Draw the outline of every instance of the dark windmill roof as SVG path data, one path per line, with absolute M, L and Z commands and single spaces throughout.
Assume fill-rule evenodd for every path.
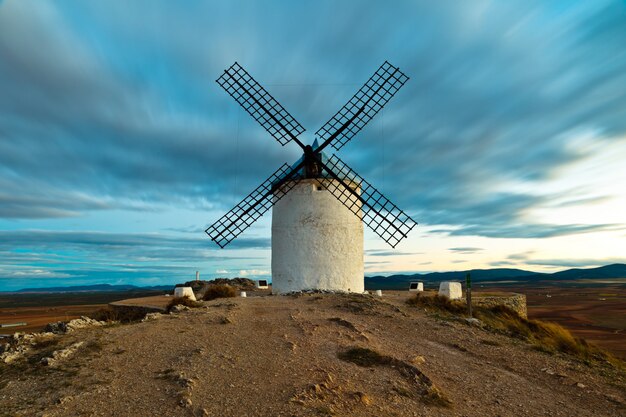
M 338 169 L 340 167 L 336 167 L 333 170 L 336 175 L 342 179 L 350 179 L 350 175 L 348 173 Z M 328 165 L 329 159 L 328 155 L 322 151 L 318 154 L 323 164 Z M 303 161 L 304 155 L 298 159 L 291 167 L 292 170 Z M 305 176 L 305 167 L 304 166 L 297 172 L 303 179 Z M 314 151 L 316 149 L 320 146 L 316 138 L 311 146 Z M 324 172 L 318 177 L 325 178 L 332 178 L 325 170 L 321 170 Z

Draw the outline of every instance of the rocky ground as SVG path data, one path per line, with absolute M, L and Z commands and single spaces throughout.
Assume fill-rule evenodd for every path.
M 409 293 L 394 293 L 381 298 L 357 295 L 317 294 L 220 299 L 203 303 L 202 307 L 166 315 L 151 314 L 147 320 L 136 324 L 79 327 L 67 333 L 36 336 L 20 356 L 0 365 L 0 415 L 13 416 L 407 416 L 626 416 L 626 385 L 624 373 L 606 364 L 588 365 L 565 355 L 539 352 L 527 343 L 468 324 L 463 320 L 438 315 L 404 304 Z

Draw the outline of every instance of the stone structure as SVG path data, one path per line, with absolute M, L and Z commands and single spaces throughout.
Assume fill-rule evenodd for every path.
M 409 286 L 409 291 L 412 292 L 423 292 L 424 290 L 423 283 L 421 282 L 411 282 Z
M 460 282 L 441 282 L 440 285 L 438 295 L 443 296 L 453 300 L 462 298 L 462 286 Z
M 177 297 L 189 297 L 191 300 L 196 301 L 196 298 L 192 288 L 190 287 L 176 287 L 174 292 L 174 296 Z
M 324 178 L 322 186 L 316 179 L 305 179 L 299 181 L 283 198 L 275 202 L 272 218 L 272 290 L 275 294 L 314 289 L 362 293 L 364 289 L 363 230 L 362 216 L 357 216 L 340 202 L 327 190 L 328 186 L 333 187 L 338 180 Z
M 511 294 L 513 293 L 498 295 L 493 295 L 481 296 L 479 292 L 478 294 L 472 296 L 472 305 L 475 306 L 487 308 L 491 308 L 497 306 L 504 306 L 518 313 L 522 318 L 527 318 L 527 308 L 526 295 L 522 294 Z

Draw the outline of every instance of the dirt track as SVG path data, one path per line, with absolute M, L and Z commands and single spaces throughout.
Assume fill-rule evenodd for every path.
M 525 343 L 458 322 L 439 319 L 404 304 L 406 293 L 378 299 L 360 296 L 312 295 L 297 297 L 249 297 L 208 302 L 205 307 L 143 323 L 86 330 L 62 338 L 65 346 L 79 339 L 86 342 L 76 356 L 59 369 L 52 370 L 37 364 L 2 369 L 5 385 L 0 384 L 0 409 L 11 415 L 38 415 L 59 416 L 88 415 L 147 416 L 289 416 L 293 415 L 382 416 L 613 416 L 626 415 L 624 375 L 617 376 L 603 368 L 592 368 L 568 357 L 538 352 Z M 452 403 L 450 409 L 428 403 L 421 392 L 420 382 L 402 373 L 397 367 L 384 365 L 364 367 L 339 359 L 337 355 L 352 347 L 365 347 L 392 357 L 421 371 Z

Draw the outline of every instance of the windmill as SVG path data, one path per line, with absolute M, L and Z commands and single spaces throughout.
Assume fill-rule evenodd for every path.
M 298 138 L 305 130 L 276 100 L 237 63 L 226 69 L 216 82 L 232 97 L 272 136 L 283 146 L 292 141 L 302 148 L 303 156 L 293 165 L 284 164 L 238 204 L 204 231 L 219 247 L 224 248 L 273 206 L 272 227 L 272 266 L 273 292 L 277 293 L 308 289 L 323 289 L 362 292 L 364 288 L 363 245 L 363 222 L 392 247 L 396 246 L 417 223 L 335 155 L 329 157 L 323 152 L 329 145 L 338 151 L 349 141 L 373 118 L 404 84 L 409 78 L 386 60 L 369 79 L 335 115 L 317 131 L 313 145 L 306 145 Z

